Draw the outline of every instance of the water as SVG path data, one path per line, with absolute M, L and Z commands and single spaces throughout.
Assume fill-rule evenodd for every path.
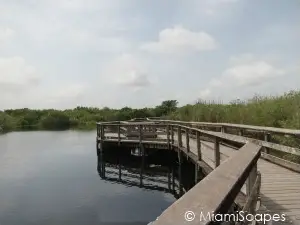
M 125 185 L 100 178 L 97 169 L 97 163 L 95 137 L 95 132 L 64 131 L 60 132 L 15 132 L 0 136 L 0 225 L 27 225 L 31 224 L 56 225 L 94 225 L 116 225 L 135 224 L 139 225 L 146 224 L 153 220 L 176 200 L 172 195 L 162 192 Z

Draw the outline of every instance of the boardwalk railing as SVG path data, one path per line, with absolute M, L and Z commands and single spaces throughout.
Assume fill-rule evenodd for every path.
M 217 224 L 218 222 L 225 221 L 236 222 L 236 224 L 248 224 L 251 222 L 238 217 L 239 214 L 246 216 L 247 214 L 254 215 L 256 211 L 256 205 L 259 194 L 261 178 L 259 173 L 257 173 L 257 161 L 259 157 L 261 147 L 251 143 L 249 143 L 240 149 L 239 153 L 223 163 L 189 191 L 181 198 L 176 203 L 172 205 L 159 216 L 156 221 L 153 222 L 153 225 L 196 224 Z M 236 214 L 233 211 L 231 215 L 229 210 L 232 206 L 236 197 L 247 180 L 248 180 L 248 197 L 242 210 Z
M 300 130 L 279 128 L 258 126 L 246 125 L 240 124 L 218 123 L 196 122 L 190 122 L 167 120 L 151 120 L 147 120 L 153 122 L 162 124 L 163 123 L 167 124 L 171 123 L 174 124 L 178 124 L 190 127 L 193 127 L 208 131 L 220 132 L 224 134 L 229 134 L 225 136 L 227 140 L 229 140 L 224 142 L 228 144 L 229 141 L 233 140 L 233 142 L 246 143 L 250 141 L 257 140 L 259 145 L 263 146 L 262 157 L 267 160 L 279 165 L 295 171 L 300 173 L 300 149 L 298 146 L 300 146 Z M 293 147 L 279 143 L 278 139 L 288 139 L 299 144 Z
M 222 144 L 231 144 L 231 147 L 239 148 L 244 144 L 250 141 L 256 141 L 259 145 L 263 146 L 262 158 L 300 173 L 300 166 L 299 164 L 283 158 L 282 156 L 289 155 L 300 159 L 300 149 L 298 148 L 272 142 L 271 135 L 282 135 L 284 136 L 289 135 L 299 140 L 300 130 L 294 130 L 277 128 L 243 125 L 234 124 L 218 123 L 187 122 L 167 120 L 152 120 L 148 119 L 146 123 L 142 123 L 142 130 L 143 139 L 148 138 L 156 138 L 157 134 L 162 134 L 164 133 L 173 136 L 171 132 L 181 132 L 178 134 L 186 133 L 186 136 L 196 139 L 197 137 L 195 130 L 191 130 L 188 128 L 201 128 L 202 135 L 201 139 L 210 138 L 210 141 L 220 138 Z M 116 132 L 120 134 L 120 138 L 123 136 L 127 137 L 138 138 L 139 134 L 138 127 L 139 122 L 134 122 L 130 121 L 118 122 L 119 121 L 111 123 L 109 122 L 97 124 L 107 125 L 112 132 Z M 246 136 L 249 132 L 263 134 L 263 140 L 255 139 L 250 135 Z M 167 132 L 167 127 L 169 127 L 169 132 Z M 118 130 L 115 130 L 120 128 L 120 132 L 116 131 Z M 178 141 L 181 141 L 180 136 Z M 216 131 L 220 131 L 217 134 Z
M 227 213 L 233 204 L 242 187 L 246 184 L 246 201 L 243 210 L 253 214 L 256 209 L 256 205 L 259 204 L 259 195 L 261 178 L 257 170 L 257 161 L 260 156 L 260 151 L 262 147 L 253 141 L 241 141 L 236 139 L 230 135 L 203 130 L 183 125 L 168 123 L 149 122 L 145 123 L 139 122 L 121 122 L 117 123 L 97 123 L 97 140 L 101 143 L 114 141 L 120 143 L 134 142 L 140 145 L 153 143 L 164 143 L 168 149 L 177 149 L 179 160 L 181 151 L 196 163 L 196 168 L 200 167 L 209 175 L 183 196 L 187 197 L 182 198 L 168 209 L 162 215 L 154 224 L 185 224 L 184 211 L 195 210 L 195 213 L 204 213 L 205 215 L 209 212 L 222 213 Z M 236 155 L 228 160 L 221 164 L 220 143 L 225 140 L 229 140 L 239 144 L 242 146 Z M 204 137 L 214 141 L 214 169 L 202 160 L 201 141 Z M 147 134 L 159 130 L 165 130 L 163 137 L 158 135 L 155 139 Z M 196 141 L 196 149 L 190 149 L 195 147 L 189 145 L 192 138 Z M 200 224 L 210 224 L 211 221 L 202 221 Z M 199 218 L 198 220 L 191 224 L 199 224 Z M 130 136 L 126 135 L 126 132 L 131 132 Z M 132 130 L 135 131 L 133 136 Z

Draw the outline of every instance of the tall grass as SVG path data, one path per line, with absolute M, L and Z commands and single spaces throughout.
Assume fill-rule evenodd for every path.
M 200 101 L 192 105 L 187 105 L 179 108 L 168 117 L 171 119 L 189 121 L 214 122 L 218 122 L 242 124 L 276 127 L 283 128 L 300 129 L 300 91 L 292 91 L 281 96 L 257 96 L 245 101 L 234 101 L 228 104 L 223 104 L 216 102 L 210 102 Z M 300 140 L 297 138 L 274 135 L 273 138 L 274 141 L 285 145 L 292 146 L 300 148 Z M 299 157 L 288 155 L 282 157 L 300 163 Z
M 256 96 L 251 99 L 244 101 L 234 101 L 228 104 L 224 104 L 213 102 L 198 102 L 193 105 L 188 105 L 178 108 L 176 111 L 169 115 L 169 118 L 187 121 L 217 122 L 223 122 L 243 124 L 267 126 L 285 128 L 300 129 L 300 91 L 292 91 L 281 96 Z

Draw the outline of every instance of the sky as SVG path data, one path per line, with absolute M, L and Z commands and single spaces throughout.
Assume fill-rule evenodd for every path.
M 136 107 L 149 107 L 157 105 L 165 100 L 176 99 L 181 104 L 194 103 L 197 99 L 227 102 L 236 99 L 246 99 L 256 95 L 277 95 L 292 90 L 298 90 L 300 86 L 300 0 L 145 0 L 0 0 L 0 109 L 17 108 L 54 108 L 63 109 L 83 106 L 121 108 L 125 106 Z

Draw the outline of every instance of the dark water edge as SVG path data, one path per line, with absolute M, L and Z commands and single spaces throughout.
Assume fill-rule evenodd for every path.
M 100 178 L 98 168 L 99 160 L 97 159 L 95 141 L 95 131 L 87 132 L 70 130 L 57 132 L 43 131 L 11 132 L 0 136 L 0 225 L 29 225 L 34 224 L 52 225 L 56 224 L 73 225 L 93 224 L 104 225 L 147 224 L 152 221 L 177 199 L 170 193 L 159 190 L 147 189 L 140 186 L 128 185 L 110 180 Z M 153 186 L 154 181 L 150 181 L 148 185 Z

